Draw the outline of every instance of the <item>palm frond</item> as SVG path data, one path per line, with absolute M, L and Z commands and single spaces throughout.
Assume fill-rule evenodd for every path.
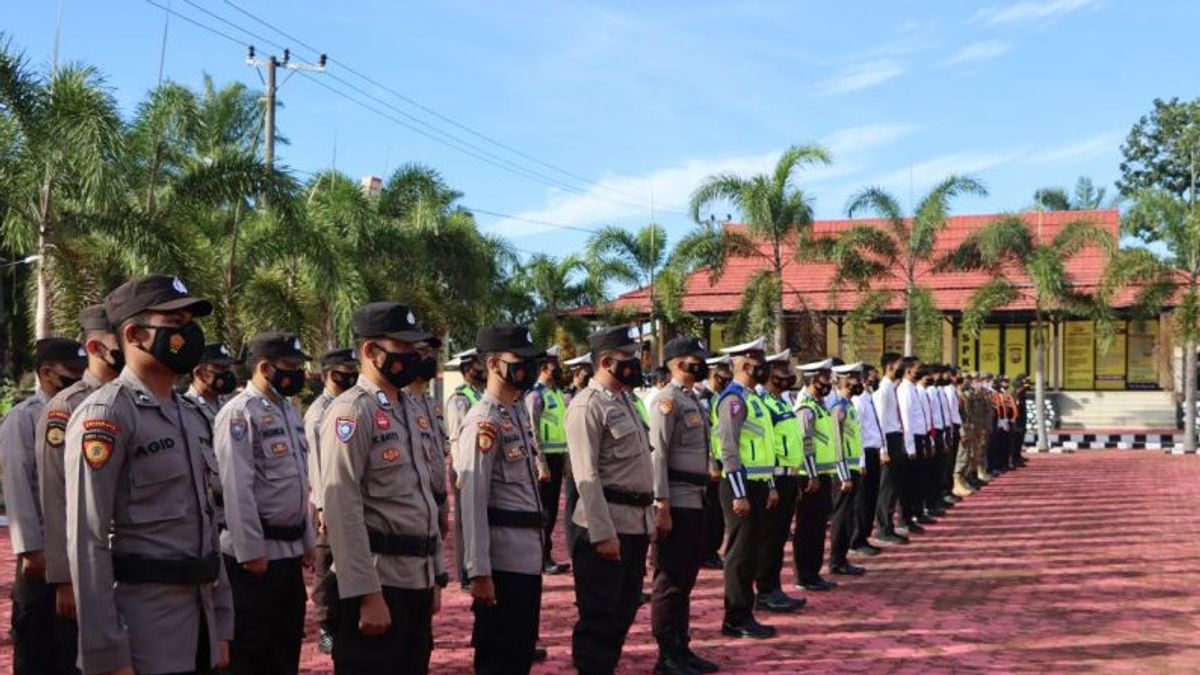
M 996 310 L 1012 303 L 1019 297 L 1019 289 L 1005 278 L 994 278 L 978 288 L 970 295 L 963 311 L 962 330 L 963 336 L 969 340 L 977 339 L 987 318 Z

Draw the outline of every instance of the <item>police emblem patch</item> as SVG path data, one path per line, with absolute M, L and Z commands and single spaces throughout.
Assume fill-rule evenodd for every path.
M 287 454 L 289 449 L 287 442 L 280 442 L 274 443 L 271 447 L 271 451 L 274 456 L 281 456 Z
M 485 453 L 490 452 L 494 445 L 498 432 L 496 425 L 490 420 L 485 420 L 478 423 L 477 434 L 477 448 L 480 452 Z
M 376 410 L 374 417 L 375 425 L 382 430 L 388 430 L 391 426 L 391 420 L 388 414 L 382 410 Z
M 740 414 L 743 410 L 743 405 L 741 399 L 735 396 L 731 398 L 730 405 L 730 410 L 731 414 L 736 415 Z
M 357 425 L 357 419 L 346 417 L 340 417 L 335 420 L 335 433 L 338 440 L 343 443 L 348 442 L 354 436 Z
M 82 455 L 89 466 L 94 470 L 98 470 L 104 467 L 112 456 L 113 448 L 113 438 L 103 432 L 91 432 L 84 434 L 82 441 Z
M 62 445 L 65 439 L 65 430 L 61 423 L 49 422 L 47 428 L 45 438 L 46 444 L 52 447 L 57 447 Z
M 247 422 L 243 419 L 239 418 L 231 418 L 229 428 L 231 438 L 236 441 L 239 441 L 245 438 L 248 428 Z
M 386 394 L 382 391 L 377 391 L 376 396 L 378 402 L 381 407 L 386 408 L 391 408 L 391 403 Z
M 382 459 L 387 462 L 392 462 L 396 460 L 400 457 L 401 453 L 399 449 L 393 447 L 385 449 L 381 455 Z
M 430 424 L 428 418 L 424 416 L 419 416 L 417 419 L 417 424 L 419 428 L 426 431 L 430 429 Z
M 660 411 L 664 415 L 668 415 L 673 411 L 675 402 L 674 399 L 660 396 L 657 402 L 657 405 Z

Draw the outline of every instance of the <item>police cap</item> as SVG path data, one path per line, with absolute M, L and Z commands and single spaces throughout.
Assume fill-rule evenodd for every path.
M 84 369 L 87 365 L 86 353 L 80 342 L 72 339 L 61 337 L 50 337 L 39 339 L 35 344 L 35 360 L 38 367 L 49 364 L 61 364 L 71 368 Z
M 690 356 L 694 356 L 703 359 L 707 357 L 708 353 L 707 349 L 703 341 L 696 337 L 690 336 L 679 336 L 667 342 L 664 348 L 664 361 L 669 362 L 673 359 Z
M 248 354 L 251 359 L 293 359 L 307 361 L 310 357 L 302 351 L 300 340 L 294 333 L 275 331 L 259 333 L 250 342 L 248 348 Z
M 79 323 L 84 333 L 99 332 L 113 332 L 113 328 L 109 320 L 103 304 L 88 305 L 79 311 Z
M 479 355 L 499 352 L 511 352 L 522 358 L 539 358 L 545 356 L 546 352 L 535 345 L 530 331 L 526 326 L 513 324 L 509 325 L 491 326 L 482 328 L 477 335 L 476 344 L 476 350 Z
M 112 324 L 117 326 L 140 313 L 147 311 L 162 312 L 189 310 L 197 318 L 210 315 L 214 307 L 210 301 L 191 296 L 183 282 L 178 277 L 159 274 L 151 274 L 126 282 L 108 294 L 105 299 L 105 306 L 108 317 Z
M 417 324 L 415 316 L 407 305 L 393 302 L 374 302 L 357 309 L 352 318 L 352 328 L 355 336 L 359 338 L 390 338 L 406 342 L 421 342 L 434 337 L 420 328 Z

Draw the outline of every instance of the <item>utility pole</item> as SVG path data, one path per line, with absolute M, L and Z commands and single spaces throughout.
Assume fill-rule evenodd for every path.
M 278 88 L 276 72 L 279 67 L 295 72 L 301 71 L 310 72 L 324 72 L 328 55 L 320 53 L 317 64 L 293 63 L 290 58 L 290 49 L 284 49 L 281 58 L 271 54 L 264 60 L 256 57 L 255 47 L 251 44 L 247 50 L 247 64 L 266 70 L 265 79 L 265 89 L 266 103 L 264 115 L 264 163 L 268 170 L 273 169 L 274 159 L 276 97 Z

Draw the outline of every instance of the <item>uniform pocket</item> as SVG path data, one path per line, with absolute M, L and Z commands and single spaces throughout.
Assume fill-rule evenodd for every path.
M 299 474 L 299 463 L 292 453 L 288 452 L 289 453 L 276 457 L 269 456 L 264 459 L 263 474 L 266 479 L 271 480 L 282 480 L 294 477 Z
M 183 516 L 190 501 L 187 497 L 191 487 L 188 480 L 183 479 L 189 471 L 185 458 L 180 453 L 138 458 L 133 461 L 130 471 L 131 492 L 128 510 L 129 520 L 133 523 L 148 523 L 175 519 Z

